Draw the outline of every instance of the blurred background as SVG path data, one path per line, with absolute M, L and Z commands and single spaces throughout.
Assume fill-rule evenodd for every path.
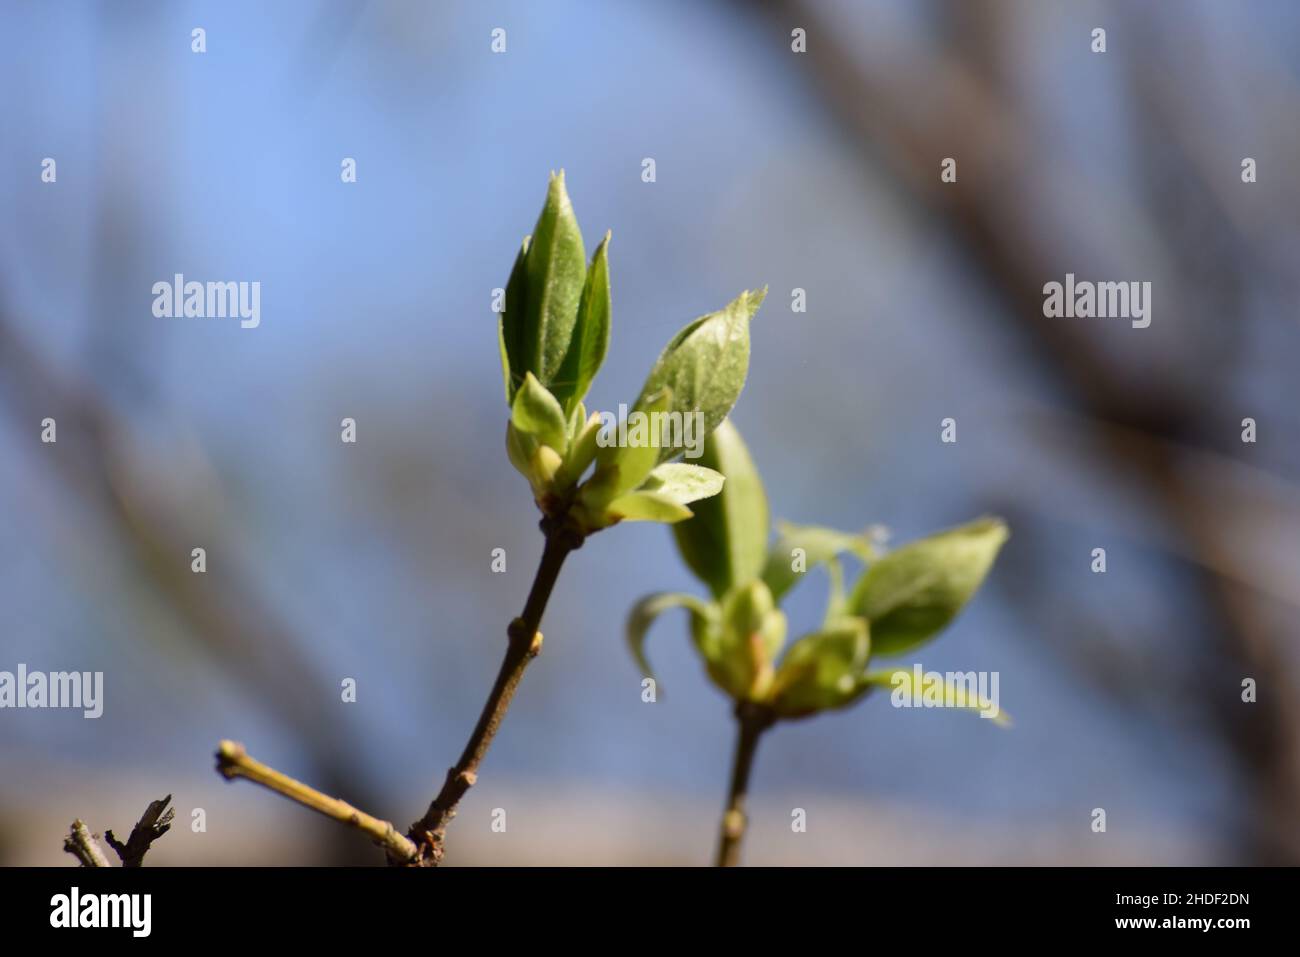
M 365 839 L 247 783 L 226 784 L 211 769 L 219 738 L 404 828 L 425 809 L 474 724 L 542 548 L 526 483 L 508 467 L 495 320 L 488 305 L 542 204 L 548 170 L 563 168 L 589 247 L 612 228 L 613 338 L 588 407 L 632 401 L 657 352 L 677 328 L 755 285 L 772 289 L 754 324 L 750 381 L 733 417 L 750 444 L 778 518 L 857 529 L 881 522 L 900 542 L 990 511 L 1007 517 L 1013 536 L 983 592 L 920 660 L 929 669 L 998 671 L 1011 732 L 959 712 L 891 709 L 886 696 L 767 735 L 756 764 L 746 861 L 753 864 L 1300 863 L 1299 547 L 1300 5 L 1289 3 L 914 2 L 6 3 L 0 21 L 0 502 L 0 669 L 104 671 L 105 712 L 0 712 L 0 862 L 72 866 L 60 845 L 73 816 L 124 836 L 151 798 L 174 794 L 178 823 L 150 854 L 151 864 L 380 863 Z M 646 591 L 697 590 L 662 526 L 629 525 L 594 538 L 568 562 L 543 625 L 547 641 L 450 833 L 448 864 L 702 864 L 710 861 L 734 738 L 729 706 L 705 679 L 678 614 L 657 624 L 649 648 L 666 693 L 649 706 L 622 638 L 625 612 Z M 1079 279 L 1153 282 L 1153 324 L 1043 318 L 1043 283 Z M 261 325 L 153 317 L 153 282 L 187 279 L 261 282 Z M 793 635 L 818 625 L 827 582 L 818 571 L 787 602 Z M 193 547 L 207 548 L 208 573 L 190 573 Z M 356 418 L 357 444 L 340 443 L 341 418 Z M 958 420 L 958 443 L 940 444 L 943 418 Z M 44 417 L 57 419 L 58 443 L 40 443 Z M 958 182 L 940 183 L 943 158 L 958 160 Z M 57 159 L 57 184 L 40 182 L 43 158 Z M 1258 161 L 1258 183 L 1241 182 L 1242 158 Z M 356 158 L 357 183 L 340 182 L 342 158 Z M 791 833 L 792 808 L 806 809 L 808 833 Z M 1258 421 L 1258 442 L 1242 444 L 1242 418 Z M 490 573 L 492 549 L 506 549 L 507 573 Z M 1090 52 L 1094 27 L 1107 29 L 1107 53 Z M 192 28 L 206 29 L 207 53 L 191 53 Z M 1107 549 L 1107 573 L 1090 571 L 1095 547 Z M 1093 808 L 1107 810 L 1107 833 L 1092 833 Z M 807 53 L 791 52 L 792 29 L 806 30 Z

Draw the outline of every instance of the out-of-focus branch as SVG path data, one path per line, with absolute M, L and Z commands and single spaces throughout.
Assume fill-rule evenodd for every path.
M 142 816 L 133 828 L 125 845 L 116 839 L 111 829 L 105 832 L 105 841 L 115 850 L 122 862 L 122 866 L 128 868 L 141 866 L 144 857 L 153 843 L 169 830 L 175 815 L 175 809 L 169 807 L 172 795 L 168 794 L 162 799 L 150 802 Z
M 726 807 L 723 815 L 715 861 L 716 867 L 734 867 L 739 865 L 741 846 L 747 826 L 746 805 L 750 775 L 761 735 L 776 721 L 773 713 L 768 709 L 745 702 L 736 708 L 737 735 Z
M 357 787 L 347 768 L 337 765 L 332 741 L 346 732 L 331 726 L 328 711 L 322 712 L 321 702 L 333 697 L 286 621 L 248 575 L 241 575 L 232 561 L 214 563 L 204 576 L 190 573 L 189 550 L 201 543 L 213 554 L 234 554 L 214 539 L 214 530 L 198 531 L 182 509 L 170 509 L 137 480 L 148 471 L 132 464 L 136 429 L 82 379 L 62 374 L 24 339 L 0 297 L 0 386 L 9 394 L 0 404 L 19 430 L 30 435 L 45 417 L 56 419 L 59 441 L 44 458 L 64 485 L 121 540 L 146 581 L 187 625 L 219 666 L 226 668 L 301 738 L 333 788 Z
M 393 863 L 404 864 L 414 861 L 418 854 L 415 844 L 399 833 L 391 823 L 381 820 L 361 811 L 344 801 L 324 794 L 250 757 L 240 743 L 221 741 L 216 755 L 218 772 L 229 781 L 241 777 L 256 783 L 329 818 L 362 831 L 384 849 Z
M 95 835 L 91 834 L 86 824 L 78 818 L 72 823 L 69 834 L 64 843 L 64 850 L 76 857 L 82 867 L 110 867 L 109 862 Z
M 1097 462 L 1097 447 L 1127 450 L 1125 458 L 1139 461 L 1158 454 L 1170 458 L 1195 501 L 1188 506 L 1196 513 L 1212 516 L 1217 536 L 1214 549 L 1198 550 L 1175 535 L 1126 527 L 1125 536 L 1213 573 L 1241 587 L 1300 612 L 1300 586 L 1285 562 L 1278 561 L 1279 548 L 1250 551 L 1241 542 L 1281 538 L 1280 529 L 1300 528 L 1300 488 L 1280 476 L 1225 455 L 1146 432 L 1094 419 L 1041 403 L 1025 402 L 1021 416 L 1024 429 L 1039 443 L 1051 447 L 1080 469 Z M 1058 498 L 1043 495 L 1029 482 L 1010 475 L 1005 478 L 1013 497 L 1030 510 L 1059 515 Z

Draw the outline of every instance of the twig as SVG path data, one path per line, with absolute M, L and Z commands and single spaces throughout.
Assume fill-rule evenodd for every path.
M 411 827 L 405 838 L 390 823 L 370 816 L 339 799 L 324 794 L 249 757 L 241 744 L 222 740 L 217 753 L 217 770 L 227 779 L 246 778 L 337 821 L 360 829 L 385 848 L 391 864 L 437 867 L 443 856 L 446 830 L 460 800 L 477 779 L 477 770 L 501 725 L 528 663 L 540 653 L 543 637 L 538 627 L 566 556 L 582 545 L 583 537 L 559 519 L 544 519 L 541 525 L 547 540 L 523 613 L 507 627 L 508 645 L 499 673 L 465 749 L 423 817 Z
M 325 816 L 358 829 L 370 836 L 375 843 L 385 848 L 391 861 L 401 864 L 410 863 L 419 856 L 415 844 L 399 833 L 391 823 L 376 818 L 357 809 L 343 800 L 326 795 L 248 756 L 242 745 L 225 739 L 220 744 L 216 755 L 218 772 L 228 780 L 241 777 L 263 786 Z
M 105 840 L 114 850 L 122 862 L 123 867 L 139 867 L 152 843 L 168 831 L 175 816 L 175 809 L 167 807 L 171 801 L 170 793 L 162 799 L 150 802 L 142 816 L 132 830 L 125 845 L 116 839 L 111 829 L 105 832 Z
M 478 768 L 502 723 L 527 665 L 540 653 L 543 635 L 538 628 L 565 557 L 582 544 L 582 536 L 569 528 L 545 519 L 542 524 L 546 537 L 544 551 L 522 614 L 512 621 L 507 631 L 509 642 L 499 673 L 470 738 L 457 764 L 449 770 L 445 782 L 423 817 L 411 826 L 407 836 L 420 847 L 420 863 L 436 867 L 443 857 L 446 829 L 456 812 L 457 804 L 476 780 Z
M 762 733 L 774 723 L 775 717 L 769 709 L 742 702 L 736 709 L 738 731 L 727 804 L 722 820 L 718 850 L 715 863 L 719 867 L 732 867 L 738 865 L 740 857 L 740 847 L 746 830 L 747 820 L 745 809 L 749 778 L 758 743 Z
M 64 850 L 77 858 L 83 867 L 110 867 L 109 862 L 103 850 L 84 822 L 78 819 L 72 823 L 69 834 L 64 843 Z

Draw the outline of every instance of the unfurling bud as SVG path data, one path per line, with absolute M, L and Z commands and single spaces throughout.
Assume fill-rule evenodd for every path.
M 776 606 L 768 587 L 758 579 L 732 590 L 723 600 L 721 633 L 715 660 L 709 662 L 710 673 L 721 687 L 738 700 L 762 700 L 766 695 L 774 676 L 774 662 L 784 642 L 786 634 L 786 617 Z

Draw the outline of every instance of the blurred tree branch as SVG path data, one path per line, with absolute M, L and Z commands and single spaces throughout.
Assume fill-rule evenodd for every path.
M 214 662 L 251 689 L 256 698 L 296 732 L 333 790 L 358 788 L 355 771 L 339 764 L 337 740 L 347 735 L 319 705 L 333 696 L 286 622 L 233 561 L 216 563 L 203 577 L 190 573 L 189 550 L 202 541 L 211 553 L 235 554 L 216 538 L 217 528 L 196 531 L 191 514 L 168 508 L 166 502 L 142 488 L 136 478 L 143 472 L 133 461 L 133 450 L 138 447 L 132 424 L 84 382 L 59 374 L 52 363 L 26 344 L 0 298 L 0 385 L 8 389 L 10 400 L 2 403 L 18 430 L 31 435 L 45 416 L 56 419 L 60 439 L 46 459 L 64 484 L 120 540 L 156 596 L 164 601 L 200 640 Z M 338 862 L 357 862 L 348 846 L 337 849 Z

